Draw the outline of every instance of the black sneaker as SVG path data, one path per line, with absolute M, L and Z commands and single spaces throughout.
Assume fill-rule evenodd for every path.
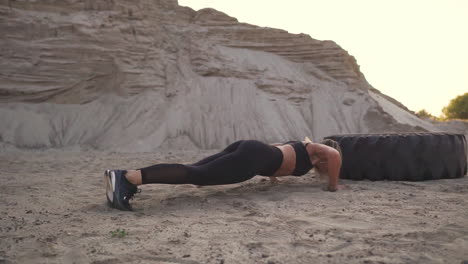
M 129 201 L 139 189 L 128 181 L 125 176 L 126 172 L 125 170 L 106 170 L 104 174 L 105 178 L 106 190 L 106 196 L 109 206 L 121 210 L 128 211 L 132 211 L 132 207 L 129 203 Z

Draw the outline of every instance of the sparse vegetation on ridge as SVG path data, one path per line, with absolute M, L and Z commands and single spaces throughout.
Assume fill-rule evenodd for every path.
M 443 114 L 444 114 L 446 119 L 468 119 L 468 92 L 464 94 L 456 97 L 457 98 L 452 99 L 448 105 L 442 109 Z
M 426 110 L 422 109 L 415 113 L 418 117 L 426 119 L 431 119 L 437 121 L 447 121 L 451 120 L 456 119 L 468 120 L 468 93 L 458 96 L 450 101 L 449 105 L 442 109 L 442 115 L 438 117 L 431 114 Z

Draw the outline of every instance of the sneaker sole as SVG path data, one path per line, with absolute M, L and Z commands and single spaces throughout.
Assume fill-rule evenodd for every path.
M 124 211 L 133 211 L 133 209 L 128 205 L 127 205 L 120 203 L 118 198 L 120 195 L 119 190 L 120 187 L 117 188 L 118 183 L 117 182 L 116 171 L 112 170 L 106 170 L 104 174 L 105 174 L 106 196 L 109 206 L 112 208 L 118 209 Z M 118 176 L 122 177 L 122 174 Z M 121 173 L 121 171 L 118 172 Z
M 106 170 L 104 173 L 104 183 L 106 187 L 106 196 L 108 203 L 110 207 L 114 207 L 113 202 L 114 198 L 115 182 L 115 176 L 113 172 L 109 170 Z

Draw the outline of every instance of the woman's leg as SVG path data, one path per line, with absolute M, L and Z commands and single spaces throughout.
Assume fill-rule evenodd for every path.
M 110 206 L 122 210 L 132 210 L 129 201 L 137 191 L 136 185 L 153 183 L 166 184 L 184 184 L 207 185 L 216 185 L 238 183 L 249 179 L 260 173 L 271 159 L 272 151 L 267 145 L 258 141 L 251 140 L 247 141 L 242 141 L 231 144 L 221 155 L 214 155 L 192 165 L 174 164 L 159 164 L 134 171 L 114 170 L 106 170 L 105 174 L 106 190 L 107 199 Z
M 143 168 L 139 170 L 141 173 L 141 183 L 144 184 L 190 184 L 188 176 L 190 173 L 190 169 L 188 165 L 180 164 L 170 164 L 164 163 L 162 164 L 158 164 Z
M 178 164 L 157 164 L 152 166 L 146 167 L 136 171 L 127 171 L 127 179 L 132 183 L 137 185 L 142 184 L 149 184 L 153 183 L 164 184 L 190 184 L 189 174 L 194 172 L 193 171 L 194 166 L 200 166 L 211 162 L 217 159 L 235 151 L 238 147 L 242 141 L 238 141 L 231 144 L 227 147 L 221 152 L 210 156 L 203 159 L 195 163 L 190 165 Z
M 196 166 L 205 164 L 218 158 L 232 152 L 236 150 L 239 145 L 242 141 L 236 141 L 228 146 L 222 151 L 219 153 L 212 155 L 201 160 L 193 164 L 190 165 L 195 166 Z
M 258 160 L 258 152 L 254 151 L 256 142 L 252 141 L 239 141 L 230 145 L 222 152 L 211 156 L 191 165 L 177 164 L 159 164 L 141 169 L 141 183 L 144 184 L 156 183 L 161 184 L 184 184 L 207 185 L 216 185 L 238 183 L 249 179 L 255 176 L 261 168 L 262 164 L 254 161 L 256 157 Z

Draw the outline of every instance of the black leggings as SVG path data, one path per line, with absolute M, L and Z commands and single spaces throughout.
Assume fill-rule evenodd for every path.
M 159 164 L 140 169 L 142 176 L 142 184 L 158 183 L 159 184 L 183 184 L 206 185 L 218 185 L 238 183 L 251 179 L 256 175 L 271 176 L 281 165 L 283 157 L 282 152 L 277 148 L 259 141 L 253 140 L 241 140 L 233 143 L 227 147 L 221 152 L 208 157 L 192 164 Z

